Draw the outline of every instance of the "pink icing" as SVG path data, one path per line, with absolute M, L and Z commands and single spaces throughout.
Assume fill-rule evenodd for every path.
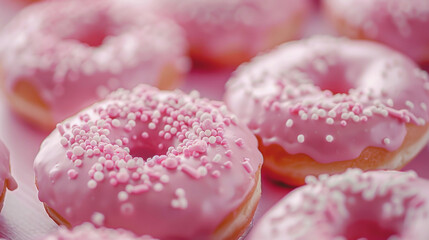
M 161 71 L 167 64 L 171 64 L 181 71 L 185 71 L 185 62 L 186 43 L 180 28 L 169 20 L 152 15 L 146 9 L 145 5 L 134 1 L 123 1 L 105 0 L 85 1 L 67 0 L 65 1 L 47 1 L 33 4 L 26 8 L 6 26 L 0 37 L 0 61 L 5 76 L 6 90 L 10 92 L 18 81 L 25 80 L 35 86 L 42 98 L 48 105 L 55 121 L 61 121 L 104 96 L 110 91 L 119 87 L 131 88 L 140 83 L 155 84 Z
M 295 190 L 281 200 L 271 209 L 266 213 L 254 228 L 250 239 L 290 240 L 294 239 L 298 240 L 311 239 L 328 240 L 365 239 L 369 240 L 390 239 L 404 240 L 409 239 L 424 240 L 429 238 L 429 232 L 427 225 L 429 218 L 429 181 L 418 177 L 414 172 L 379 171 L 362 173 L 359 169 L 349 169 L 346 173 L 329 177 L 326 175 L 320 176 L 318 182 L 314 176 L 308 178 L 308 185 Z
M 10 169 L 9 152 L 7 148 L 3 143 L 4 142 L 0 141 L 0 184 L 1 188 L 0 193 L 3 189 L 3 187 L 7 187 L 10 190 L 15 190 L 18 186 L 15 180 L 12 176 L 10 172 Z M 0 209 L 1 209 L 3 205 L 3 201 L 1 204 L 0 202 Z
M 325 8 L 329 13 L 345 21 L 346 24 L 354 28 L 361 29 L 367 38 L 383 43 L 400 51 L 417 61 L 424 61 L 429 62 L 429 33 L 428 29 L 429 19 L 429 2 L 426 0 L 362 0 L 349 1 L 337 0 L 325 0 L 324 3 Z M 358 33 L 349 28 L 349 32 L 342 32 L 351 37 L 356 37 Z
M 267 35 L 271 34 L 272 28 L 283 26 L 286 22 L 294 20 L 293 18 L 306 13 L 310 10 L 311 2 L 307 0 L 266 0 L 262 1 L 258 0 L 184 0 L 180 1 L 174 0 L 159 0 L 154 2 L 156 2 L 162 13 L 173 18 L 185 29 L 190 45 L 199 47 L 204 54 L 218 56 L 216 55 L 237 51 L 237 49 L 245 49 L 251 56 L 255 55 L 261 51 L 274 46 L 267 46 Z M 290 29 L 282 29 L 286 32 L 291 31 Z
M 241 204 L 256 184 L 255 176 L 262 163 L 262 157 L 257 148 L 257 141 L 251 132 L 230 113 L 222 103 L 199 98 L 197 91 L 185 96 L 181 91 L 165 92 L 144 85 L 140 85 L 131 91 L 119 90 L 108 96 L 106 100 L 98 103 L 61 123 L 43 142 L 34 165 L 40 200 L 48 205 L 62 216 L 73 226 L 89 221 L 102 226 L 128 229 L 140 235 L 147 234 L 164 239 L 208 239 L 224 218 Z
M 240 67 L 227 85 L 225 100 L 230 109 L 244 121 L 254 133 L 261 137 L 264 145 L 278 144 L 291 154 L 303 153 L 322 163 L 328 163 L 357 158 L 366 147 L 379 147 L 391 151 L 400 147 L 406 134 L 406 123 L 425 125 L 429 118 L 427 109 L 429 105 L 429 84 L 428 75 L 407 58 L 374 42 L 331 38 L 321 36 L 284 45 L 269 53 L 256 58 L 251 62 Z
M 64 227 L 59 228 L 56 232 L 42 239 L 45 240 L 157 240 L 149 236 L 137 237 L 132 233 L 122 229 L 96 228 L 92 224 L 86 223 L 74 228 L 70 230 Z

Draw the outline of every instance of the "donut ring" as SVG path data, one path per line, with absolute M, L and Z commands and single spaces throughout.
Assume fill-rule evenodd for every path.
M 149 236 L 144 236 L 138 237 L 128 231 L 121 229 L 96 228 L 90 223 L 85 223 L 74 228 L 70 230 L 64 227 L 59 228 L 57 231 L 40 240 L 157 240 Z
M 252 218 L 260 197 L 260 167 L 262 163 L 262 156 L 258 150 L 256 139 L 246 126 L 238 122 L 235 116 L 228 112 L 222 103 L 198 98 L 198 93 L 193 93 L 189 96 L 178 91 L 172 92 L 164 92 L 141 84 L 131 91 L 121 90 L 114 92 L 105 100 L 98 103 L 61 123 L 43 142 L 40 151 L 36 157 L 34 166 L 40 201 L 44 203 L 48 213 L 57 223 L 72 227 L 91 220 L 94 224 L 114 228 L 123 228 L 132 231 L 138 235 L 146 234 L 163 239 L 236 239 L 246 230 Z
M 0 185 L 1 189 L 0 198 L 0 210 L 2 209 L 4 200 L 5 198 L 7 188 L 8 189 L 12 191 L 16 189 L 18 186 L 15 180 L 12 176 L 10 172 L 10 167 L 9 152 L 7 148 L 3 143 L 4 142 L 0 141 Z
M 171 21 L 150 14 L 144 5 L 133 1 L 96 0 L 91 1 L 64 0 L 66 1 L 46 1 L 30 5 L 17 15 L 4 29 L 0 35 L 0 80 L 13 109 L 35 125 L 51 131 L 56 124 L 104 96 L 109 92 L 120 87 L 131 88 L 142 82 L 160 87 L 164 89 L 176 86 L 181 76 L 186 70 L 186 41 L 180 28 Z
M 225 100 L 230 109 L 240 117 L 258 137 L 260 150 L 264 156 L 264 168 L 271 177 L 290 185 L 302 185 L 306 175 L 332 174 L 341 172 L 350 167 L 358 167 L 365 170 L 374 169 L 399 169 L 414 157 L 424 146 L 429 139 L 428 126 L 429 86 L 428 75 L 417 67 L 412 61 L 398 53 L 373 42 L 330 38 L 332 37 L 316 37 L 310 39 L 283 45 L 270 53 L 256 58 L 250 63 L 241 67 L 227 85 Z
M 405 54 L 414 60 L 422 64 L 429 64 L 429 31 L 427 31 L 429 22 L 429 2 L 425 0 L 415 0 L 411 1 L 405 0 L 362 0 L 353 1 L 323 0 L 323 7 L 325 16 L 332 24 L 336 28 L 340 34 L 353 38 L 373 40 L 387 45 Z
M 429 219 L 429 181 L 418 177 L 414 172 L 377 171 L 363 173 L 358 169 L 350 169 L 345 173 L 329 177 L 325 175 L 320 177 L 318 181 L 313 176 L 308 180 L 309 184 L 293 191 L 281 200 L 265 214 L 253 229 L 251 239 L 292 240 L 316 239 L 327 240 L 366 239 L 370 240 L 381 239 L 413 239 L 420 240 L 429 239 L 429 232 L 427 226 Z
M 198 63 L 209 64 L 220 67 L 234 67 L 245 61 L 247 61 L 258 53 L 272 48 L 283 42 L 297 38 L 311 10 L 311 2 L 307 0 L 267 0 L 263 1 L 257 0 L 184 0 L 179 1 L 173 0 L 160 0 L 155 2 L 159 12 L 173 19 L 181 25 L 185 31 L 190 47 L 190 56 Z

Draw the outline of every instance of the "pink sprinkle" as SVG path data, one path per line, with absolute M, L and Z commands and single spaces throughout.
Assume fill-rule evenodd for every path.
M 170 158 L 172 157 L 168 158 L 164 161 L 163 160 L 162 165 L 168 169 L 172 169 L 170 170 L 176 169 L 178 165 L 178 161 L 174 158 Z
M 232 151 L 231 150 L 228 150 L 225 152 L 225 156 L 230 157 L 232 156 Z
M 109 183 L 113 186 L 117 186 L 118 185 L 118 181 L 116 179 L 112 178 L 113 179 L 110 179 Z
M 183 165 L 182 168 L 182 172 L 183 172 L 187 174 L 191 177 L 195 179 L 201 178 L 200 177 L 200 175 L 197 170 L 192 167 L 187 165 Z
M 78 175 L 78 172 L 76 170 L 72 169 L 69 169 L 67 173 L 69 177 L 69 179 L 76 179 Z
M 232 167 L 232 162 L 230 161 L 226 161 L 224 164 L 225 167 L 229 169 Z
M 60 135 L 64 135 L 65 131 L 63 125 L 61 124 L 57 124 L 57 128 L 60 134 Z
M 240 147 L 241 147 L 245 144 L 244 143 L 242 138 L 239 138 L 235 140 L 235 143 Z
M 219 178 L 220 176 L 220 171 L 216 170 L 214 171 L 213 171 L 211 175 L 216 178 Z
M 134 186 L 133 191 L 134 194 L 138 194 L 146 192 L 150 189 L 149 188 L 148 186 L 144 184 L 139 184 L 141 185 Z
M 106 159 L 105 164 L 106 169 L 110 170 L 113 169 L 114 165 L 114 162 L 111 160 L 107 160 Z
M 340 125 L 344 127 L 347 126 L 347 122 L 344 120 L 343 119 L 340 123 Z
M 248 173 L 252 173 L 253 172 L 253 168 L 248 161 L 245 161 L 241 164 L 243 164 L 243 166 Z
M 116 176 L 118 182 L 121 183 L 125 183 L 129 181 L 130 177 L 128 171 L 120 171 Z

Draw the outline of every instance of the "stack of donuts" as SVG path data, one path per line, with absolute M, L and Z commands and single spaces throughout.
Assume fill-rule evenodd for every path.
M 353 239 L 429 239 L 429 181 L 411 171 L 400 171 L 429 143 L 429 75 L 424 69 L 429 62 L 429 2 L 424 0 L 321 1 L 299 0 L 165 0 L 151 1 L 125 0 L 64 0 L 60 1 L 30 1 L 0 32 L 0 79 L 2 95 L 13 113 L 25 121 L 15 123 L 39 130 L 45 136 L 33 164 L 38 198 L 50 218 L 60 226 L 39 239 L 45 240 L 104 239 L 211 239 L 215 240 L 244 239 L 344 240 Z M 222 71 L 232 72 L 226 81 L 216 84 L 225 92 L 215 100 L 206 98 L 189 81 L 197 73 L 205 72 L 198 80 L 204 86 L 209 76 Z M 2 206 L 6 190 L 16 190 L 17 184 L 10 171 L 8 149 L 0 143 L 0 183 L 3 187 L 0 202 Z M 287 193 L 263 216 L 255 215 L 260 200 L 268 198 L 263 188 L 270 184 L 279 186 L 270 190 Z M 319 20 L 332 35 L 309 36 Z

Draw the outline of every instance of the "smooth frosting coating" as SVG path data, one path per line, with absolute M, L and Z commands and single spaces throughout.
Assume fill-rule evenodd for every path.
M 163 239 L 207 239 L 227 215 L 239 206 L 256 185 L 255 176 L 262 163 L 262 154 L 258 151 L 256 139 L 249 129 L 227 110 L 223 103 L 199 98 L 197 91 L 187 95 L 177 90 L 173 92 L 161 91 L 144 85 L 140 85 L 131 91 L 121 89 L 114 92 L 103 101 L 98 103 L 61 123 L 44 141 L 34 163 L 36 179 L 39 190 L 39 199 L 63 217 L 73 226 L 89 221 L 107 227 L 128 229 L 140 235 L 146 234 Z
M 319 162 L 324 163 L 355 159 L 367 147 L 379 147 L 391 151 L 400 147 L 406 134 L 406 124 L 425 125 L 429 117 L 427 109 L 429 105 L 429 81 L 427 73 L 421 70 L 408 58 L 379 44 L 367 41 L 339 39 L 331 37 L 319 36 L 284 45 L 265 55 L 258 56 L 248 64 L 242 65 L 228 83 L 225 98 L 228 107 L 244 121 L 255 134 L 261 137 L 264 145 L 277 144 L 281 146 L 290 154 L 304 153 Z
M 94 228 L 93 224 L 85 223 L 70 230 L 64 227 L 60 227 L 56 232 L 42 239 L 43 240 L 157 240 L 149 236 L 136 237 L 133 233 L 122 229 Z
M 120 87 L 131 88 L 140 83 L 156 84 L 160 73 L 169 63 L 184 73 L 186 60 L 186 42 L 182 30 L 175 24 L 169 20 L 150 14 L 146 8 L 145 4 L 130 0 L 126 1 L 102 0 L 89 1 L 71 0 L 65 1 L 46 1 L 30 5 L 17 15 L 3 30 L 0 37 L 0 61 L 5 80 L 6 89 L 10 94 L 18 82 L 25 81 L 34 86 L 51 111 L 56 122 L 61 121 L 104 96 L 109 92 Z
M 195 47 L 205 54 L 210 55 L 214 55 L 225 54 L 229 52 L 234 52 L 238 49 L 246 49 L 248 53 L 252 56 L 263 50 L 273 47 L 267 41 L 267 36 L 271 35 L 275 32 L 275 28 L 284 26 L 288 22 L 292 22 L 305 13 L 309 11 L 311 4 L 309 0 L 266 0 L 262 1 L 258 0 L 183 0 L 179 1 L 175 0 L 158 0 L 156 3 L 161 12 L 177 21 L 185 30 L 186 34 L 191 46 Z M 288 32 L 288 29 L 282 29 L 283 31 Z
M 3 189 L 3 186 L 7 187 L 10 190 L 14 190 L 18 187 L 17 183 L 10 173 L 10 156 L 9 152 L 7 148 L 1 140 L 0 142 L 0 185 Z M 0 210 L 2 206 L 2 202 L 0 208 Z
M 397 240 L 413 239 L 418 240 L 429 239 L 429 230 L 427 226 L 429 219 L 429 181 L 418 177 L 414 172 L 381 171 L 366 172 L 356 169 L 349 169 L 346 173 L 330 176 L 324 175 L 319 177 L 319 181 L 313 176 L 307 178 L 308 185 L 296 189 L 281 200 L 263 216 L 252 232 L 251 240 L 265 239 L 276 240 L 308 240 L 312 239 L 329 240 L 365 239 L 372 240 L 382 239 Z
M 394 48 L 402 52 L 417 61 L 422 61 L 429 62 L 429 33 L 428 29 L 429 21 L 429 1 L 425 0 L 356 0 L 349 1 L 336 0 L 325 0 L 324 5 L 328 13 L 339 18 L 338 20 L 351 27 L 340 31 L 350 37 L 361 37 L 359 31 L 362 31 L 366 38 L 378 41 Z

